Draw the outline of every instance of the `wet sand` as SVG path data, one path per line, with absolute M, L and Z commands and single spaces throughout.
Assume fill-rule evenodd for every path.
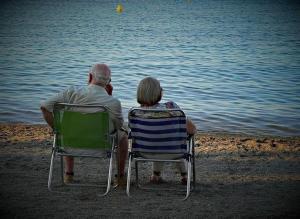
M 121 218 L 215 218 L 224 217 L 251 218 L 255 217 L 266 218 L 294 218 L 300 214 L 299 206 L 300 200 L 300 137 L 293 137 L 289 138 L 266 136 L 245 136 L 229 134 L 199 133 L 196 137 L 196 186 L 188 200 L 184 201 L 179 200 L 185 196 L 181 191 L 185 187 L 179 184 L 179 176 L 175 175 L 172 167 L 166 164 L 164 176 L 167 183 L 158 186 L 162 188 L 171 187 L 177 188 L 178 192 L 141 190 L 132 185 L 130 198 L 126 197 L 125 189 L 118 188 L 111 191 L 107 197 L 101 197 L 97 195 L 102 189 L 91 187 L 80 188 L 60 187 L 59 176 L 59 165 L 55 166 L 54 192 L 48 192 L 47 184 L 52 142 L 52 131 L 44 125 L 6 124 L 0 124 L 0 212 L 1 218 Z M 106 165 L 107 159 L 92 161 L 85 159 L 76 159 L 75 178 L 80 181 L 86 180 L 93 182 L 102 181 L 96 177 L 104 175 L 99 167 Z M 140 166 L 141 182 L 148 185 L 151 166 L 144 164 Z M 79 164 L 83 167 L 78 169 Z

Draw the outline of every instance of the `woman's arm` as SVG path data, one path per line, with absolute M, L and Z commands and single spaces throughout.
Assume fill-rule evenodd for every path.
M 187 133 L 190 134 L 196 134 L 197 130 L 196 126 L 193 123 L 188 117 L 186 120 L 186 125 Z M 176 108 L 180 108 L 177 104 L 171 101 L 170 102 L 166 102 L 165 104 L 167 109 L 168 108 L 172 109 Z
M 197 130 L 196 126 L 194 125 L 192 121 L 191 121 L 188 117 L 186 121 L 186 125 L 187 133 L 190 134 L 196 134 Z

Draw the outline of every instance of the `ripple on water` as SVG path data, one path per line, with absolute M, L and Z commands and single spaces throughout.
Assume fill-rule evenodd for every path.
M 262 4 L 257 1 L 246 1 L 235 3 L 229 1 L 223 2 L 221 7 L 217 1 L 193 1 L 189 3 L 182 1 L 127 1 L 125 14 L 117 15 L 114 10 L 115 6 L 113 2 L 86 1 L 78 0 L 75 4 L 71 2 L 50 1 L 41 5 L 33 1 L 22 1 L 16 5 L 11 2 L 0 7 L 0 51 L 0 122 L 13 122 L 17 121 L 33 123 L 43 122 L 39 107 L 41 101 L 71 85 L 85 85 L 87 81 L 87 74 L 91 65 L 96 62 L 108 63 L 111 67 L 114 95 L 121 100 L 125 118 L 130 107 L 136 106 L 136 86 L 143 77 L 152 76 L 159 79 L 164 90 L 163 101 L 173 100 L 180 105 L 202 131 L 216 131 L 239 132 L 253 134 L 300 135 L 300 105 L 300 49 L 298 29 L 300 25 L 299 4 L 267 1 Z

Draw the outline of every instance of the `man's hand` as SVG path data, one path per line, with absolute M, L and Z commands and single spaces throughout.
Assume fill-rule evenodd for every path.
M 107 84 L 105 88 L 106 92 L 107 90 L 108 95 L 112 95 L 113 88 L 111 84 Z

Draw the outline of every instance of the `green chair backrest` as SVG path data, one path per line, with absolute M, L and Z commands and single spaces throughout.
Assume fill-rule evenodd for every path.
M 57 145 L 62 148 L 69 147 L 73 148 L 92 149 L 106 148 L 111 149 L 111 140 L 109 134 L 109 113 L 106 111 L 102 112 L 88 113 L 83 113 L 74 111 L 62 110 L 54 110 L 54 130 L 56 134 L 57 138 Z

